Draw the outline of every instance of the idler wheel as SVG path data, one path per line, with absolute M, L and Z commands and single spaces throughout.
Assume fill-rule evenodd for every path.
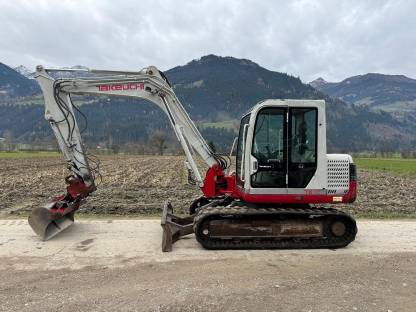
M 339 221 L 336 221 L 332 223 L 330 228 L 333 235 L 337 237 L 340 237 L 344 235 L 346 231 L 346 226 L 343 222 Z

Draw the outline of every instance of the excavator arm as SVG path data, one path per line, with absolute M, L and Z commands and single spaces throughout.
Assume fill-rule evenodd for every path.
M 35 208 L 29 218 L 29 222 L 35 232 L 45 240 L 54 236 L 67 227 L 72 224 L 74 212 L 78 209 L 83 200 L 96 189 L 95 180 L 95 170 L 90 165 L 90 159 L 83 144 L 75 113 L 78 108 L 71 102 L 71 95 L 95 95 L 118 96 L 134 98 L 145 100 L 158 106 L 167 116 L 186 156 L 185 164 L 207 198 L 225 195 L 233 190 L 233 179 L 224 175 L 223 171 L 227 166 L 226 160 L 212 151 L 183 107 L 164 74 L 155 67 L 151 66 L 136 72 L 83 69 L 76 71 L 84 71 L 95 76 L 83 78 L 65 79 L 55 79 L 48 73 L 64 70 L 58 69 L 48 69 L 38 66 L 35 77 L 40 86 L 44 96 L 45 104 L 45 118 L 50 124 L 67 162 L 70 173 L 66 180 L 68 185 L 66 194 L 55 197 L 47 207 Z M 209 167 L 206 177 L 202 178 L 193 156 L 196 151 Z M 164 214 L 169 215 L 166 204 Z M 164 219 L 169 220 L 169 216 Z

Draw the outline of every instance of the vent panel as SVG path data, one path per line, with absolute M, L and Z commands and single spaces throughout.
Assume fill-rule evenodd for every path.
M 338 191 L 344 192 L 349 189 L 349 184 L 350 180 L 349 173 L 349 159 L 328 159 L 327 167 L 328 173 L 328 194 L 333 194 L 338 193 Z

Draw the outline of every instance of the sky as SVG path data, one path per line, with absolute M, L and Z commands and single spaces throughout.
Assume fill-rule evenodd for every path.
M 12 67 L 22 64 L 33 70 L 38 63 L 51 67 L 82 65 L 93 68 L 134 70 L 153 65 L 166 70 L 209 54 L 249 59 L 270 70 L 289 73 L 307 82 L 321 76 L 328 81 L 340 81 L 350 76 L 372 72 L 391 74 L 402 74 L 416 79 L 416 1 L 360 0 L 337 1 L 301 0 L 288 1 L 269 0 L 191 0 L 187 1 L 135 0 L 0 0 L 0 61 Z

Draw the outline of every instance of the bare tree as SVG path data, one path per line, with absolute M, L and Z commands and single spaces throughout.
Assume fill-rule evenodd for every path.
M 164 150 L 167 148 L 166 144 L 167 136 L 165 132 L 161 130 L 153 130 L 149 135 L 149 140 L 148 138 L 149 145 L 157 150 L 158 155 L 162 155 L 164 154 Z
M 6 147 L 6 151 L 12 151 L 14 148 L 14 135 L 12 130 L 6 130 L 3 134 L 5 146 Z

